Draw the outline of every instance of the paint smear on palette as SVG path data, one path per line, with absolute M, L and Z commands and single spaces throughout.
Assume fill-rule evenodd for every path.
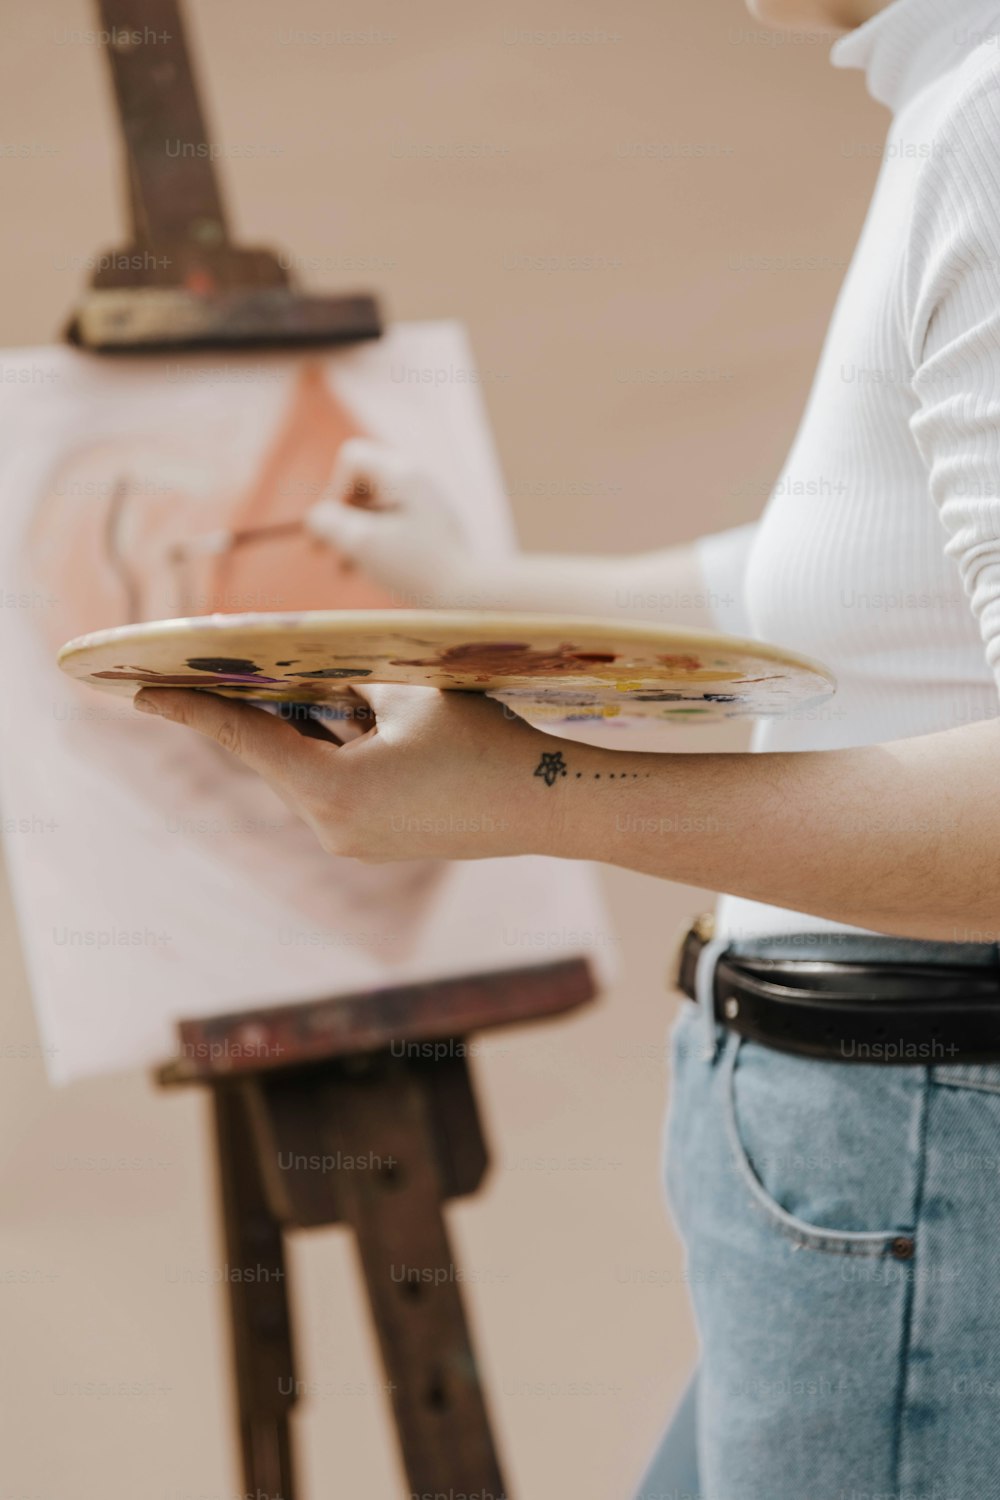
M 703 662 L 699 656 L 691 654 L 661 654 L 656 659 L 662 664 L 672 669 L 687 672 L 700 672 L 703 668 Z
M 186 660 L 186 666 L 194 671 L 246 676 L 260 674 L 261 668 L 250 659 L 225 657 L 193 657 Z
M 523 642 L 470 642 L 444 648 L 431 657 L 393 660 L 392 666 L 425 667 L 446 671 L 459 669 L 465 673 L 472 672 L 479 681 L 486 681 L 493 677 L 563 673 L 569 674 L 581 668 L 613 663 L 618 657 L 611 653 L 580 652 L 572 644 L 563 644 L 553 649 L 540 649 Z
M 585 670 L 599 673 L 602 667 L 613 667 L 616 662 L 634 675 L 642 666 L 633 658 L 624 663 L 617 653 L 604 653 L 581 650 L 571 643 L 563 643 L 554 648 L 539 648 L 523 642 L 470 642 L 446 648 L 429 657 L 395 659 L 391 665 L 428 667 L 441 671 L 474 671 L 479 682 L 505 676 L 570 675 Z M 652 659 L 691 684 L 728 681 L 732 676 L 732 666 L 707 667 L 700 656 L 692 654 L 664 654 Z
M 364 678 L 372 675 L 372 669 L 353 667 L 338 667 L 288 673 L 284 681 L 290 678 L 301 679 L 315 679 L 324 680 L 354 678 Z

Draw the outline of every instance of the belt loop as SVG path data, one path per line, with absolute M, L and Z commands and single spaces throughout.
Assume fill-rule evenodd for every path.
M 730 945 L 726 938 L 714 938 L 704 944 L 697 958 L 694 981 L 695 999 L 701 1010 L 701 1020 L 704 1032 L 704 1043 L 702 1056 L 705 1061 L 714 1062 L 718 1048 L 717 1028 L 715 1014 L 715 972 L 717 961 Z

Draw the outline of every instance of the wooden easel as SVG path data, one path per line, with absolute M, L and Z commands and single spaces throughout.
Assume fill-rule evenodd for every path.
M 341 1223 L 354 1229 L 410 1492 L 509 1500 L 494 1443 L 443 1215 L 444 1201 L 477 1191 L 488 1158 L 463 1041 L 481 1029 L 554 1017 L 591 1000 L 596 990 L 585 958 L 191 1022 L 180 1026 L 178 1056 L 157 1075 L 162 1085 L 201 1084 L 211 1091 L 227 1264 L 260 1268 L 254 1280 L 228 1282 L 237 1411 L 245 1491 L 279 1500 L 295 1500 L 289 1417 L 297 1397 L 283 1236 L 286 1230 Z M 294 290 L 274 253 L 232 245 L 213 163 L 204 155 L 166 156 L 165 140 L 208 141 L 177 0 L 98 0 L 126 154 L 132 243 L 95 275 L 66 333 L 79 346 L 102 354 L 332 345 L 380 335 L 378 306 L 372 296 L 315 297 Z M 445 1270 L 428 1282 L 393 1277 L 399 1266 Z

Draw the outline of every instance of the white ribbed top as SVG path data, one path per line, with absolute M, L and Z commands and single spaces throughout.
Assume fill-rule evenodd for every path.
M 759 522 L 699 543 L 706 578 L 714 594 L 737 593 L 742 610 L 719 615 L 718 624 L 806 653 L 834 668 L 840 688 L 825 708 L 757 725 L 752 748 L 760 752 L 844 747 L 924 734 L 998 715 L 1000 666 L 1000 0 L 898 0 L 832 48 L 835 66 L 864 68 L 871 93 L 894 111 L 879 180 L 857 248 L 839 296 L 803 419 L 780 478 Z M 729 935 L 825 929 L 839 925 L 732 897 L 722 898 L 719 929 Z

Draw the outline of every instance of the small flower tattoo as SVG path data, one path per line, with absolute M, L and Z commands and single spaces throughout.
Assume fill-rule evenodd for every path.
M 541 759 L 533 774 L 544 779 L 546 785 L 551 787 L 559 777 L 568 775 L 568 771 L 561 752 L 543 752 Z

